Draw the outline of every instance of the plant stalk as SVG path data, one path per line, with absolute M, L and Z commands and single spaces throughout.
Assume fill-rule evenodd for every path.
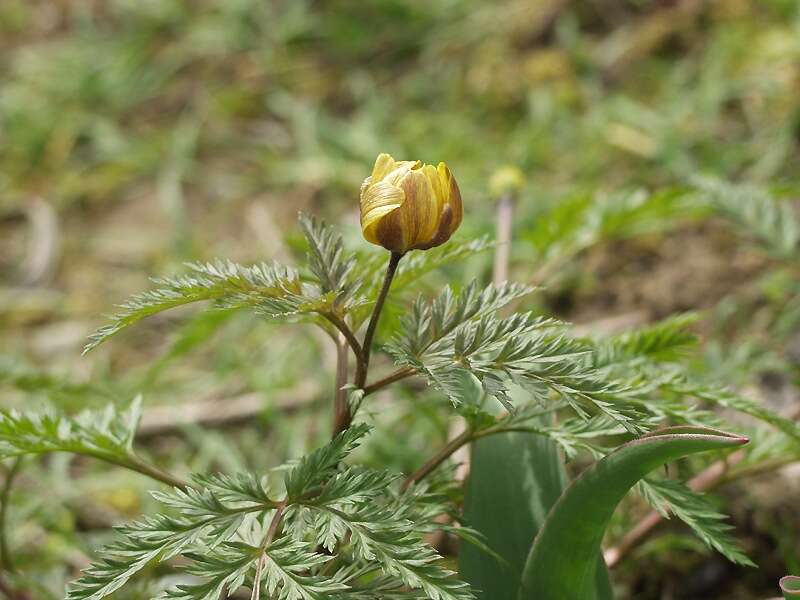
M 362 344 L 362 358 L 358 361 L 355 378 L 355 386 L 360 389 L 363 389 L 365 385 L 369 363 L 372 343 L 379 319 L 393 279 L 395 275 L 400 260 L 404 254 L 392 252 L 390 258 L 385 275 L 383 283 L 375 304 Z
M 403 367 L 390 374 L 385 377 L 374 382 L 364 387 L 364 395 L 367 396 L 393 383 L 414 375 L 415 373 L 414 369 L 407 367 Z
M 127 458 L 126 462 L 121 461 L 115 464 L 128 468 L 153 479 L 184 491 L 189 487 L 187 483 L 179 478 L 148 463 L 135 454 L 130 454 Z
M 14 571 L 12 556 L 9 549 L 7 529 L 7 519 L 10 496 L 14 481 L 22 466 L 23 456 L 16 457 L 11 467 L 7 472 L 0 497 L 0 564 L 3 570 L 10 573 Z
M 465 445 L 480 438 L 503 433 L 515 432 L 544 433 L 541 429 L 523 426 L 504 426 L 501 421 L 492 426 L 478 431 L 467 429 L 452 439 L 422 466 L 407 477 L 401 487 L 404 490 L 424 478 L 431 473 L 448 458 L 455 453 Z M 558 410 L 561 406 L 557 406 L 536 412 L 536 416 L 541 416 Z
M 364 351 L 361 345 L 356 338 L 355 335 L 346 322 L 334 314 L 330 313 L 323 313 L 322 316 L 330 322 L 344 337 L 352 349 L 358 361 L 362 361 Z
M 473 430 L 467 429 L 454 438 L 443 447 L 433 456 L 418 469 L 408 476 L 404 481 L 400 489 L 404 491 L 417 482 L 429 475 L 449 457 L 462 447 L 473 439 Z
M 513 194 L 506 194 L 498 200 L 496 207 L 496 236 L 497 244 L 495 248 L 493 271 L 493 281 L 496 286 L 508 280 L 511 246 L 511 242 L 514 202 Z
M 391 254 L 381 289 L 379 293 L 362 343 L 359 347 L 361 352 L 357 351 L 355 346 L 350 342 L 356 355 L 356 371 L 354 379 L 355 388 L 364 390 L 368 371 L 372 341 L 374 337 L 378 322 L 400 260 L 403 254 L 393 252 Z M 336 415 L 333 430 L 333 438 L 350 426 L 353 416 L 351 409 L 347 406 L 346 393 L 340 406 L 338 396 L 335 411 Z
M 280 530 L 282 523 L 284 512 L 288 502 L 284 500 L 277 505 L 275 514 L 274 514 L 262 546 L 264 550 L 270 545 Z
M 349 410 L 347 399 L 348 394 L 345 388 L 348 376 L 348 346 L 344 336 L 340 334 L 336 340 L 337 359 L 334 407 L 334 421 L 333 430 L 337 432 L 347 427 L 344 424 L 349 420 Z

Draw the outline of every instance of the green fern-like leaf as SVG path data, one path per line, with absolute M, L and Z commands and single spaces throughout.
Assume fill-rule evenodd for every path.
M 409 315 L 403 319 L 401 332 L 388 346 L 388 351 L 396 356 L 407 356 L 418 357 L 435 343 L 440 341 L 455 331 L 458 326 L 494 313 L 509 303 L 535 291 L 532 287 L 514 283 L 504 283 L 498 286 L 491 285 L 481 290 L 475 280 L 459 294 L 455 294 L 449 286 L 432 301 L 428 302 L 421 298 L 416 301 Z
M 264 553 L 263 569 L 261 575 L 262 584 L 267 598 L 276 598 L 276 600 L 323 600 L 340 591 L 347 590 L 348 586 L 341 582 L 338 577 L 326 577 L 319 575 L 309 575 L 307 571 L 314 571 L 329 561 L 333 557 L 310 550 L 308 544 L 285 537 L 274 542 L 267 547 Z
M 691 349 L 697 346 L 698 337 L 686 328 L 696 322 L 699 317 L 696 313 L 686 313 L 669 318 L 598 342 L 593 357 L 594 366 L 601 367 L 617 363 L 641 359 L 653 361 L 675 361 L 683 357 Z
M 699 192 L 699 196 L 714 210 L 734 223 L 743 233 L 748 234 L 757 240 L 769 251 L 779 257 L 796 260 L 800 242 L 800 221 L 790 202 L 782 202 L 773 197 L 767 190 L 753 185 L 728 183 L 714 178 L 696 176 L 692 182 Z
M 318 311 L 326 307 L 330 299 L 303 285 L 294 269 L 281 265 L 264 263 L 247 267 L 228 261 L 217 261 L 213 263 L 192 263 L 187 265 L 191 274 L 174 278 L 154 279 L 157 289 L 132 296 L 110 322 L 92 334 L 84 352 L 89 351 L 124 329 L 146 317 L 180 306 L 201 301 L 214 301 L 218 308 L 230 309 L 248 307 L 265 316 L 281 316 Z
M 498 287 L 490 286 L 481 291 L 473 284 L 456 296 L 448 289 L 430 303 L 418 301 L 404 323 L 403 332 L 387 348 L 398 363 L 425 375 L 430 383 L 445 393 L 456 406 L 469 399 L 464 379 L 472 376 L 481 383 L 484 391 L 513 410 L 508 386 L 512 383 L 522 386 L 539 402 L 547 403 L 552 393 L 568 403 L 581 416 L 586 418 L 598 411 L 620 422 L 632 432 L 641 432 L 647 415 L 639 388 L 629 381 L 608 376 L 592 365 L 593 346 L 568 336 L 563 323 L 525 313 L 499 319 L 494 313 L 512 299 L 530 292 L 530 288 L 508 284 Z
M 275 501 L 260 477 L 245 474 L 196 476 L 187 488 L 153 494 L 165 511 L 119 528 L 120 539 L 100 551 L 101 558 L 71 587 L 67 600 L 101 600 L 120 588 L 149 564 L 182 557 L 185 571 L 197 580 L 179 584 L 162 595 L 165 600 L 213 600 L 247 586 L 256 597 L 284 600 L 314 600 L 370 597 L 369 593 L 385 589 L 387 598 L 427 598 L 435 600 L 466 600 L 473 597 L 467 586 L 439 564 L 440 557 L 421 539 L 427 526 L 417 526 L 411 518 L 420 511 L 409 495 L 398 495 L 391 490 L 398 476 L 387 472 L 343 465 L 343 461 L 370 429 L 365 425 L 356 425 L 296 463 L 285 476 L 286 496 Z M 322 545 L 328 553 L 316 550 Z M 328 572 L 329 563 L 336 566 Z
M 189 574 L 203 579 L 202 583 L 194 584 L 180 584 L 175 588 L 165 591 L 159 598 L 165 600 L 217 600 L 221 597 L 231 595 L 243 586 L 249 574 L 253 570 L 257 555 L 257 549 L 244 544 L 232 542 L 226 542 L 218 545 L 212 556 L 187 553 L 186 558 L 193 562 L 184 570 Z
M 333 439 L 329 444 L 318 449 L 302 459 L 299 464 L 288 472 L 285 478 L 285 485 L 289 498 L 295 500 L 300 498 L 310 490 L 331 478 L 336 472 L 338 466 L 353 449 L 358 446 L 360 439 L 370 431 L 370 427 L 365 424 L 358 424 L 342 432 Z
M 340 235 L 331 227 L 313 217 L 301 214 L 299 219 L 308 244 L 307 262 L 318 283 L 323 294 L 331 293 L 335 295 L 335 312 L 341 315 L 361 302 L 360 298 L 356 297 L 358 282 L 352 277 L 355 264 L 354 256 L 346 254 Z
M 110 404 L 105 411 L 85 411 L 73 417 L 64 416 L 51 412 L 38 413 L 34 412 L 23 413 L 13 410 L 0 412 L 0 459 L 32 454 L 40 454 L 54 452 L 68 452 L 90 456 L 114 463 L 125 462 L 130 456 L 134 436 L 141 414 L 141 399 L 137 398 L 126 411 L 120 413 Z
M 744 553 L 729 533 L 734 528 L 723 521 L 727 518 L 720 513 L 707 501 L 703 495 L 693 491 L 679 482 L 665 479 L 648 479 L 640 481 L 639 488 L 644 498 L 665 517 L 672 513 L 689 526 L 705 544 L 721 553 L 732 562 L 748 566 L 756 566 Z
M 127 583 L 129 579 L 152 562 L 167 560 L 193 548 L 204 547 L 210 551 L 235 536 L 248 515 L 262 515 L 273 508 L 276 504 L 270 501 L 226 502 L 207 489 L 190 488 L 169 493 L 154 493 L 154 497 L 175 512 L 178 516 L 160 514 L 116 528 L 121 539 L 100 550 L 101 559 L 84 571 L 83 576 L 71 588 L 66 600 L 101 600 Z
M 494 243 L 485 236 L 467 241 L 452 241 L 446 244 L 424 252 L 411 253 L 400 262 L 393 284 L 394 289 L 402 289 L 412 284 L 421 277 L 434 270 L 448 264 L 459 262 L 493 247 Z

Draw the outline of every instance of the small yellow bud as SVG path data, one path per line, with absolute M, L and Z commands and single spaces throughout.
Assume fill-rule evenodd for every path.
M 457 183 L 445 163 L 440 162 L 437 167 L 417 161 L 395 161 L 389 154 L 381 154 L 377 158 L 371 175 L 364 180 L 360 194 L 361 226 L 365 240 L 399 254 L 416 249 L 425 250 L 445 243 L 461 224 L 463 211 L 460 193 Z
M 524 175 L 520 169 L 514 166 L 507 165 L 500 168 L 492 174 L 489 183 L 489 191 L 492 198 L 500 198 L 507 195 L 517 193 L 524 187 L 525 181 Z

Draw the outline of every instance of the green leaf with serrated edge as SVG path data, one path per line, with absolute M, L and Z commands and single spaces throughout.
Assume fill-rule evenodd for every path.
M 524 568 L 521 588 L 518 595 L 518 600 L 592 600 L 596 598 L 597 554 L 604 534 L 615 508 L 631 487 L 652 470 L 670 461 L 698 452 L 729 449 L 747 443 L 747 438 L 708 428 L 684 426 L 667 428 L 647 434 L 622 446 L 583 472 L 562 495 L 550 512 L 531 549 Z
M 779 586 L 783 595 L 784 599 L 788 600 L 800 598 L 800 577 L 796 576 L 785 576 L 779 580 Z
M 114 463 L 125 463 L 129 459 L 134 437 L 141 415 L 141 398 L 137 397 L 126 411 L 120 413 L 112 404 L 102 411 L 84 411 L 75 416 L 67 416 L 48 411 L 39 413 L 35 412 L 0 411 L 0 459 L 26 455 L 56 452 L 70 452 L 89 456 Z
M 296 500 L 311 489 L 331 478 L 335 473 L 338 466 L 347 455 L 358 446 L 360 439 L 370 431 L 371 427 L 362 423 L 353 426 L 337 435 L 330 443 L 314 451 L 302 459 L 299 464 L 290 470 L 285 477 L 285 486 L 289 499 Z
M 262 263 L 247 267 L 228 261 L 219 260 L 209 263 L 188 263 L 190 273 L 179 277 L 154 279 L 157 289 L 133 295 L 121 306 L 122 310 L 111 318 L 111 322 L 103 326 L 91 335 L 83 353 L 89 351 L 124 329 L 149 316 L 180 306 L 201 301 L 214 301 L 218 308 L 230 309 L 249 307 L 266 316 L 289 315 L 320 310 L 331 301 L 325 295 L 309 288 L 314 286 L 303 285 L 295 269 L 275 263 Z
M 351 255 L 346 254 L 341 235 L 323 221 L 317 219 L 301 213 L 299 217 L 300 225 L 308 243 L 308 251 L 307 258 L 309 267 L 316 278 L 323 292 L 333 292 L 342 299 L 352 294 L 356 287 L 356 283 L 352 279 L 351 274 L 355 265 L 355 258 Z
M 595 351 L 592 358 L 593 366 L 598 368 L 617 363 L 640 359 L 646 359 L 658 362 L 667 362 L 679 359 L 690 349 L 697 346 L 698 336 L 687 330 L 688 326 L 698 321 L 700 316 L 696 313 L 686 313 L 671 317 L 655 323 L 631 330 L 597 342 Z
M 732 526 L 725 522 L 725 516 L 717 511 L 704 495 L 690 489 L 680 482 L 667 479 L 660 480 L 642 479 L 639 483 L 639 488 L 647 502 L 667 519 L 672 513 L 689 526 L 704 543 L 722 554 L 732 562 L 748 566 L 755 566 L 740 549 L 730 534 Z

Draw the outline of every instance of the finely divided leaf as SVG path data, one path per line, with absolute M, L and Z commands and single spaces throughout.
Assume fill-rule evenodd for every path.
M 104 411 L 86 411 L 72 417 L 47 412 L 41 413 L 21 413 L 15 410 L 0 411 L 0 459 L 32 454 L 56 452 L 69 452 L 86 455 L 110 462 L 125 462 L 129 457 L 133 440 L 141 413 L 141 399 L 137 397 L 126 412 L 119 413 L 111 404 Z
M 800 218 L 796 215 L 790 202 L 782 202 L 772 196 L 767 190 L 753 185 L 743 184 L 733 184 L 709 177 L 696 176 L 692 182 L 700 193 L 700 197 L 720 214 L 735 223 L 739 229 L 757 239 L 768 251 L 781 258 L 796 259 L 800 241 Z
M 334 293 L 340 306 L 338 312 L 342 309 L 351 305 L 355 299 L 353 297 L 358 286 L 352 275 L 355 264 L 355 257 L 345 253 L 341 236 L 331 227 L 316 218 L 301 214 L 299 220 L 309 246 L 307 257 L 309 267 L 316 278 L 323 293 Z
M 358 424 L 342 432 L 328 444 L 314 451 L 302 459 L 299 464 L 290 470 L 285 477 L 285 484 L 288 497 L 293 501 L 298 500 L 307 492 L 334 476 L 340 463 L 358 446 L 361 438 L 369 432 L 371 428 L 365 424 Z
M 295 269 L 277 264 L 262 263 L 247 267 L 228 261 L 219 260 L 212 263 L 191 263 L 187 265 L 191 273 L 180 277 L 153 279 L 157 289 L 134 295 L 120 307 L 121 311 L 113 317 L 110 323 L 100 328 L 92 335 L 83 352 L 89 351 L 117 333 L 144 318 L 176 307 L 200 301 L 214 301 L 219 308 L 231 309 L 248 306 L 265 315 L 274 316 L 311 312 L 326 304 L 324 296 L 314 292 L 302 284 Z
M 641 424 L 647 416 L 641 396 L 642 391 L 637 383 L 613 377 L 594 367 L 591 358 L 595 350 L 594 346 L 568 336 L 563 323 L 526 313 L 500 318 L 493 314 L 513 299 L 530 292 L 531 288 L 509 284 L 490 286 L 481 291 L 473 283 L 457 296 L 447 289 L 430 303 L 419 300 L 404 322 L 403 334 L 396 337 L 388 349 L 398 364 L 410 367 L 425 375 L 431 384 L 444 391 L 455 405 L 470 401 L 466 377 L 474 377 L 479 381 L 484 391 L 512 409 L 508 386 L 512 383 L 522 386 L 538 401 L 547 402 L 553 393 L 566 402 L 580 415 L 587 418 L 593 413 L 600 412 L 620 422 L 631 432 L 638 433 L 646 428 Z
M 264 515 L 276 505 L 270 500 L 240 502 L 241 486 L 237 484 L 228 491 L 236 500 L 225 499 L 208 489 L 197 488 L 177 489 L 169 493 L 153 493 L 154 497 L 178 516 L 159 514 L 116 528 L 121 538 L 100 550 L 101 559 L 85 570 L 81 578 L 71 586 L 67 600 L 101 600 L 124 585 L 134 575 L 152 562 L 167 560 L 192 549 L 205 549 L 208 556 L 213 556 L 216 548 L 234 538 L 248 515 Z M 223 480 L 219 478 L 217 487 L 221 487 Z
M 666 479 L 644 479 L 639 483 L 639 488 L 648 503 L 665 517 L 670 513 L 674 514 L 691 528 L 705 544 L 721 553 L 732 562 L 748 566 L 755 566 L 753 562 L 746 556 L 730 533 L 733 527 L 725 522 L 726 516 L 718 512 L 706 499 L 703 495 L 692 490 L 679 482 Z

